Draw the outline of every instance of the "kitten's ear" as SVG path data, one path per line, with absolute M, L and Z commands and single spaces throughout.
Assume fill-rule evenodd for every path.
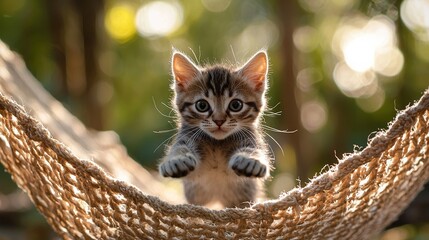
M 189 82 L 199 74 L 200 74 L 200 71 L 196 66 L 189 58 L 182 54 L 178 52 L 174 52 L 172 58 L 172 71 L 176 85 L 183 89 L 185 89 Z
M 265 82 L 267 77 L 268 67 L 268 59 L 267 54 L 265 51 L 261 51 L 257 53 L 246 63 L 241 68 L 237 70 L 237 72 L 252 84 L 257 91 L 263 91 L 265 86 Z

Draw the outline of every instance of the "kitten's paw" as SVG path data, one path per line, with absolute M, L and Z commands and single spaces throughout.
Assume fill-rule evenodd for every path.
M 190 153 L 183 155 L 172 156 L 168 159 L 161 163 L 159 167 L 159 171 L 161 175 L 165 177 L 169 177 L 178 178 L 186 176 L 187 174 L 195 169 L 197 162 L 197 161 L 194 155 Z
M 262 178 L 267 176 L 268 166 L 255 159 L 239 154 L 237 154 L 232 157 L 230 161 L 230 166 L 235 172 L 238 176 L 256 177 L 260 177 Z

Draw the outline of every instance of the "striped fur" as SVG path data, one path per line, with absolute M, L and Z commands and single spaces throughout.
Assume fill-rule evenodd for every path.
M 169 148 L 165 157 L 158 168 L 163 177 L 183 178 L 185 194 L 189 203 L 215 208 L 232 207 L 242 207 L 264 196 L 263 182 L 269 175 L 271 159 L 267 153 L 267 145 L 264 140 L 259 124 L 260 118 L 265 106 L 266 73 L 267 69 L 256 68 L 255 64 L 267 65 L 266 53 L 262 52 L 263 56 L 259 53 L 256 63 L 251 60 L 238 70 L 218 65 L 203 68 L 197 67 L 185 56 L 179 53 L 173 55 L 173 69 L 175 97 L 174 102 L 179 118 L 178 126 L 179 130 L 175 140 Z M 265 71 L 259 74 L 248 71 L 250 67 Z M 263 73 L 262 83 L 253 81 L 255 75 L 260 77 Z

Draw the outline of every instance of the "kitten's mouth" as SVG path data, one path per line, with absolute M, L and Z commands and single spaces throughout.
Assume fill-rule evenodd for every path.
M 216 128 L 209 131 L 211 136 L 216 139 L 221 140 L 219 139 L 223 139 L 228 135 L 228 131 L 220 127 L 218 128 Z
M 220 127 L 211 131 L 213 133 L 226 133 L 227 131 L 223 129 Z

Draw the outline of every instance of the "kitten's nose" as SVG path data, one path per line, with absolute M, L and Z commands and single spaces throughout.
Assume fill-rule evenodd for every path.
M 213 120 L 214 123 L 215 121 L 215 123 L 218 127 L 222 126 L 222 124 L 227 120 Z

